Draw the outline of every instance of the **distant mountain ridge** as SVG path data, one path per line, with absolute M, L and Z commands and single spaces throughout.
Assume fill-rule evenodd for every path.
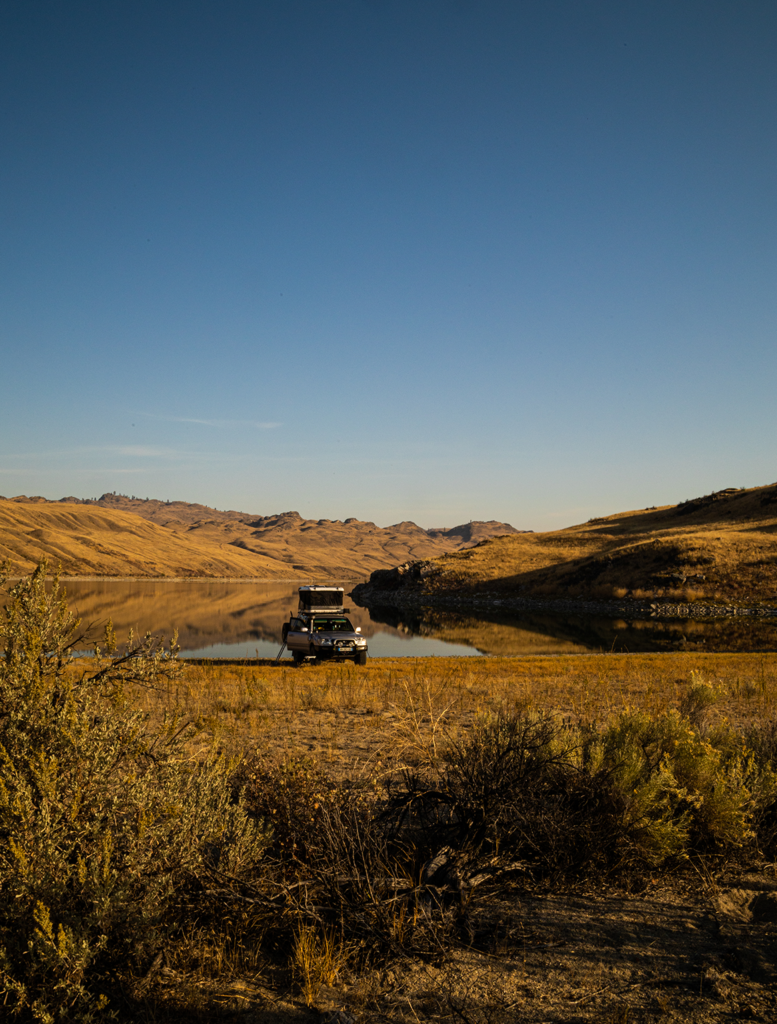
M 353 579 L 413 559 L 427 559 L 473 546 L 491 537 L 520 533 L 512 525 L 495 521 L 466 523 L 455 527 L 426 530 L 409 521 L 385 527 L 351 518 L 344 520 L 305 520 L 296 510 L 266 516 L 231 510 L 225 511 L 194 503 L 137 498 L 108 492 L 95 500 L 69 496 L 56 501 L 37 496 L 0 497 L 0 559 L 9 562 L 14 571 L 26 571 L 44 556 L 72 576 L 159 576 L 252 577 L 271 579 L 304 577 Z

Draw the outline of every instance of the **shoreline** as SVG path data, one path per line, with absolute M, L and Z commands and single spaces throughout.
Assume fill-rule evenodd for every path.
M 552 653 L 494 654 L 485 653 L 471 656 L 467 661 L 490 660 L 513 661 L 594 658 L 604 657 L 611 659 L 653 658 L 657 660 L 670 658 L 675 655 L 698 658 L 735 658 L 744 659 L 758 655 L 772 656 L 777 652 L 769 651 L 693 651 L 677 650 L 655 651 L 598 651 L 590 650 Z M 177 660 L 184 665 L 229 667 L 296 668 L 292 659 L 282 658 L 279 662 L 272 658 L 205 657 L 199 656 L 190 658 L 181 652 Z M 380 667 L 389 662 L 416 663 L 437 662 L 441 660 L 461 658 L 457 655 L 424 655 L 418 656 L 391 655 L 387 656 L 370 656 L 366 667 Z M 310 663 L 297 671 L 303 671 L 325 667 Z M 331 661 L 330 665 L 343 664 Z
M 148 582 L 195 583 L 238 583 L 242 584 L 271 583 L 298 583 L 302 585 L 315 585 L 310 583 L 310 577 L 269 578 L 257 577 L 222 577 L 200 576 L 62 576 L 58 577 L 60 582 Z M 357 577 L 353 579 L 346 579 L 339 577 L 330 581 L 333 585 L 339 583 L 356 584 L 365 577 Z M 19 575 L 6 577 L 7 582 L 16 582 L 27 577 Z M 45 578 L 47 582 L 53 582 L 56 577 L 48 574 Z
M 649 619 L 675 619 L 701 621 L 734 618 L 777 619 L 777 607 L 771 606 L 709 604 L 700 602 L 689 603 L 656 601 L 592 600 L 560 598 L 537 598 L 501 595 L 497 592 L 469 596 L 412 594 L 374 589 L 365 584 L 354 598 L 356 603 L 367 608 L 385 606 L 416 609 L 423 608 L 478 612 L 503 612 L 540 611 L 612 618 Z

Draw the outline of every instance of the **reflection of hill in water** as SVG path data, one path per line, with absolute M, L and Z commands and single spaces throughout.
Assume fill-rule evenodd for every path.
M 100 628 L 111 618 L 119 640 L 124 640 L 130 628 L 141 634 L 149 631 L 169 636 L 177 627 L 181 649 L 185 651 L 212 645 L 264 640 L 280 644 L 282 624 L 298 604 L 297 585 L 286 583 L 233 583 L 193 581 L 71 581 L 66 584 L 68 602 L 82 619 L 82 627 L 93 622 Z M 346 605 L 351 608 L 350 618 L 368 638 L 377 632 L 367 610 L 356 607 L 346 598 Z M 396 633 L 394 629 L 381 626 L 378 631 Z
M 497 616 L 482 619 L 458 614 L 433 611 L 425 609 L 417 612 L 392 606 L 370 608 L 373 620 L 385 623 L 402 632 L 436 638 L 447 642 L 472 646 L 487 654 L 507 656 L 514 655 L 584 653 L 590 649 L 588 645 L 563 637 L 556 637 L 552 632 L 535 629 L 512 618 Z
M 501 656 L 579 653 L 594 651 L 646 652 L 679 649 L 715 652 L 730 651 L 777 650 L 777 620 L 760 620 L 736 618 L 706 622 L 687 620 L 618 620 L 586 616 L 528 613 L 519 617 L 495 613 L 478 617 L 429 609 L 401 609 L 395 606 L 371 607 L 372 620 L 386 623 L 399 630 L 475 647 L 487 654 Z

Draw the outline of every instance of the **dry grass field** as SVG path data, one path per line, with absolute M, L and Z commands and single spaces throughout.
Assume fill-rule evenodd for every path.
M 618 654 L 488 658 L 417 658 L 373 659 L 362 669 L 346 663 L 294 668 L 289 662 L 248 664 L 183 663 L 182 675 L 173 688 L 162 691 L 138 690 L 132 699 L 156 719 L 172 709 L 201 726 L 197 745 L 217 743 L 233 755 L 259 749 L 280 756 L 310 754 L 340 775 L 373 770 L 376 764 L 396 766 L 425 738 L 431 742 L 434 732 L 457 735 L 480 717 L 496 714 L 501 708 L 521 706 L 558 715 L 561 720 L 601 724 L 626 709 L 639 709 L 655 715 L 679 703 L 694 678 L 705 678 L 721 692 L 715 713 L 739 729 L 777 713 L 777 654 Z
M 280 971 L 243 937 L 233 943 L 217 928 L 195 930 L 170 958 L 146 1004 L 159 1021 L 174 1007 L 182 1020 L 284 1023 L 314 1020 L 384 1022 L 457 1021 L 462 1024 L 688 1022 L 699 1024 L 746 1019 L 777 1019 L 777 865 L 744 857 L 693 859 L 674 871 L 629 877 L 586 876 L 577 881 L 559 874 L 539 885 L 521 884 L 471 897 L 472 938 L 443 953 L 392 957 L 383 967 L 357 968 L 360 951 L 314 932 L 297 934 L 290 972 Z M 561 727 L 603 729 L 623 715 L 642 712 L 656 720 L 683 703 L 691 689 L 708 683 L 718 696 L 706 728 L 745 730 L 774 719 L 777 708 L 777 655 L 600 655 L 472 659 L 384 659 L 359 669 L 349 664 L 305 667 L 208 663 L 184 666 L 181 677 L 160 690 L 137 688 L 132 699 L 157 722 L 171 712 L 197 724 L 190 755 L 200 758 L 215 745 L 235 757 L 258 757 L 264 765 L 285 766 L 275 778 L 281 787 L 299 785 L 300 773 L 325 794 L 329 785 L 347 785 L 371 791 L 437 757 L 452 743 L 461 745 L 480 724 L 517 708 L 550 716 Z
M 484 591 L 496 596 L 520 595 L 538 598 L 548 597 L 649 600 L 777 605 L 777 484 L 743 490 L 727 490 L 673 506 L 620 513 L 550 533 L 520 534 L 489 539 L 471 549 L 449 554 L 414 569 L 375 574 L 367 588 L 402 591 L 431 599 L 444 595 L 474 596 Z

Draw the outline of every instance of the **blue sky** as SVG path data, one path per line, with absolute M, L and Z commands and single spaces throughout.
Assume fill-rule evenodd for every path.
M 553 529 L 609 512 L 677 501 L 726 486 L 753 486 L 775 480 L 777 346 L 777 6 L 772 2 L 612 2 L 456 0 L 175 0 L 100 2 L 6 0 L 0 12 L 0 494 L 93 497 L 110 490 L 267 514 L 294 508 L 307 517 L 372 519 L 382 526 L 408 518 L 428 527 L 494 517 L 524 528 Z

